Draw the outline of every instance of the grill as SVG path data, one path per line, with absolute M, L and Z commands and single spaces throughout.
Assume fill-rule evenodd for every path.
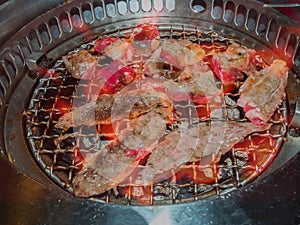
M 44 17 L 35 20 L 14 36 L 1 53 L 1 67 L 0 90 L 2 114 L 7 115 L 22 112 L 23 117 L 19 120 L 12 122 L 5 115 L 5 124 L 12 124 L 16 128 L 22 128 L 13 135 L 7 131 L 1 134 L 3 141 L 2 148 L 10 161 L 18 167 L 21 166 L 13 159 L 23 157 L 27 159 L 32 156 L 45 173 L 64 189 L 72 193 L 71 181 L 74 175 L 81 167 L 79 149 L 90 152 L 109 142 L 112 133 L 95 133 L 93 129 L 79 128 L 75 136 L 72 129 L 65 134 L 53 127 L 62 113 L 69 110 L 74 101 L 85 103 L 87 97 L 78 95 L 76 91 L 93 85 L 74 79 L 65 69 L 60 59 L 62 55 L 74 50 L 90 48 L 92 40 L 100 36 L 108 36 L 121 37 L 138 24 L 150 22 L 158 26 L 162 38 L 185 39 L 200 43 L 210 43 L 216 48 L 227 45 L 233 41 L 254 49 L 263 49 L 263 54 L 268 55 L 270 61 L 274 60 L 269 52 L 293 64 L 294 68 L 290 72 L 289 85 L 297 79 L 297 69 L 300 55 L 299 38 L 292 22 L 272 9 L 259 9 L 259 2 L 239 3 L 235 1 L 205 1 L 197 0 L 178 2 L 174 0 L 159 1 L 96 1 L 75 1 L 59 7 L 54 11 L 47 12 Z M 221 160 L 210 165 L 201 165 L 197 162 L 184 165 L 181 170 L 174 172 L 171 177 L 162 182 L 144 187 L 128 182 L 118 186 L 119 195 L 114 195 L 111 190 L 92 199 L 97 201 L 136 205 L 145 204 L 171 204 L 195 201 L 214 195 L 224 194 L 247 184 L 260 175 L 272 162 L 279 152 L 288 134 L 290 117 L 295 113 L 291 109 L 295 103 L 297 93 L 287 93 L 288 97 L 270 120 L 273 125 L 269 131 L 250 135 L 247 139 L 222 156 Z M 36 71 L 41 68 L 51 68 L 57 72 L 55 76 L 40 76 Z M 193 107 L 190 102 L 176 103 L 175 108 L 189 109 Z M 180 122 L 193 124 L 191 113 L 187 113 Z M 204 113 L 196 122 L 206 123 L 211 121 Z M 237 105 L 225 104 L 226 112 L 234 109 L 240 110 Z M 198 112 L 206 111 L 207 105 L 197 105 Z M 238 94 L 228 93 L 227 98 L 236 98 Z M 241 121 L 247 120 L 242 115 L 234 120 Z M 22 148 L 31 155 L 14 150 Z M 137 63 L 134 67 L 142 66 Z
M 183 169 L 175 173 L 172 177 L 165 181 L 148 187 L 140 186 L 129 182 L 119 186 L 120 194 L 115 197 L 113 193 L 109 192 L 101 196 L 96 200 L 109 201 L 130 204 L 138 204 L 145 201 L 151 204 L 174 203 L 196 200 L 212 195 L 228 191 L 246 184 L 260 174 L 278 153 L 286 133 L 286 107 L 282 106 L 275 115 L 273 121 L 273 127 L 270 132 L 248 136 L 249 144 L 245 144 L 235 148 L 230 153 L 225 155 L 222 160 L 211 165 L 200 165 L 196 163 L 185 165 Z M 103 146 L 109 142 L 114 133 L 98 133 L 93 129 L 86 127 L 81 127 L 75 131 L 71 130 L 65 134 L 54 127 L 63 111 L 69 111 L 73 101 L 85 103 L 89 101 L 85 94 L 80 95 L 82 89 L 89 89 L 87 96 L 90 96 L 93 88 L 88 88 L 98 85 L 74 79 L 65 69 L 60 59 L 52 69 L 59 72 L 53 77 L 44 77 L 40 79 L 31 99 L 28 108 L 25 112 L 27 119 L 26 123 L 27 135 L 33 155 L 35 156 L 43 170 L 63 187 L 72 192 L 71 184 L 74 173 L 79 169 L 78 161 L 79 149 L 83 154 L 97 151 L 99 145 Z M 184 124 L 194 127 L 196 123 L 207 123 L 214 119 L 209 117 L 206 112 L 206 108 L 217 108 L 217 106 L 202 104 L 195 106 L 190 102 L 179 102 L 174 105 L 183 115 L 177 125 L 173 123 L 170 131 Z M 202 37 L 197 35 L 197 42 L 203 42 L 208 40 L 212 43 L 230 41 L 212 34 L 207 34 Z M 181 31 L 170 29 L 164 32 L 164 36 L 174 38 L 182 35 Z M 225 105 L 227 115 L 231 110 L 239 111 L 238 105 Z M 194 32 L 185 32 L 185 38 L 195 36 Z M 133 67 L 142 69 L 140 64 L 141 60 L 137 60 Z M 242 115 L 234 119 L 241 122 L 247 120 Z M 238 94 L 228 93 L 226 98 L 235 98 Z M 198 118 L 192 113 L 194 106 L 198 114 Z M 166 69 L 165 73 L 171 73 L 172 69 Z M 117 36 L 124 32 L 116 31 Z M 217 45 L 213 48 L 222 48 Z M 87 49 L 89 45 L 84 45 Z M 222 86 L 219 82 L 217 85 Z

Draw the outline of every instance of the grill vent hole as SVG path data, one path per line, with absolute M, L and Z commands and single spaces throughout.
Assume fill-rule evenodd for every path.
M 260 16 L 257 28 L 257 34 L 261 37 L 265 36 L 267 31 L 268 21 L 268 19 L 266 15 L 265 14 L 261 14 L 261 16 Z
M 133 13 L 137 13 L 139 11 L 140 5 L 139 7 L 139 2 L 136 0 L 130 0 L 129 5 L 130 7 L 130 11 Z
M 0 79 L 0 106 L 2 106 L 2 103 L 1 98 L 3 98 L 6 93 L 4 87 L 3 87 Z M 0 75 L 1 77 L 1 73 Z
M 39 31 L 42 43 L 46 45 L 50 44 L 51 40 L 48 28 L 46 25 L 47 24 L 41 23 L 43 24 L 40 24 L 38 29 Z
M 115 6 L 113 2 L 109 3 L 106 5 L 106 13 L 108 17 L 114 17 L 116 14 L 116 10 Z
M 62 13 L 64 14 L 61 14 L 59 18 L 60 22 L 63 32 L 68 33 L 72 30 L 69 16 L 67 13 Z
M 226 3 L 225 7 L 224 20 L 225 22 L 229 22 L 228 23 L 233 21 L 235 14 L 235 6 L 233 2 L 229 1 L 227 2 Z
M 288 32 L 286 27 L 281 27 L 281 28 L 278 39 L 277 44 L 278 48 L 280 49 L 284 49 L 285 45 L 286 45 Z
M 154 4 L 153 2 L 154 6 L 154 9 L 158 12 L 162 11 L 163 9 L 163 0 L 154 0 Z
M 41 44 L 39 40 L 38 35 L 36 30 L 30 30 L 29 32 L 29 36 L 28 36 L 31 47 L 31 48 L 33 51 L 37 51 L 41 50 Z
M 72 8 L 70 14 L 71 12 L 71 17 L 72 23 L 75 28 L 79 28 L 82 27 L 83 24 L 80 13 L 78 8 Z
M 82 6 L 82 10 L 83 18 L 85 23 L 90 24 L 93 22 L 93 16 L 91 6 L 89 4 L 85 4 Z
M 95 1 L 93 5 L 94 9 L 95 18 L 98 20 L 102 20 L 100 19 L 104 18 L 104 12 L 103 8 L 102 3 L 98 2 L 100 1 Z
M 257 14 L 256 10 L 252 9 L 250 9 L 247 20 L 246 26 L 248 30 L 253 31 L 254 31 L 256 26 L 257 20 Z
M 9 87 L 11 83 L 11 79 L 16 77 L 17 71 L 15 64 L 13 63 L 14 61 L 11 57 L 10 55 L 6 55 L 4 59 L 4 66 L 7 76 L 7 78 L 8 82 L 6 87 Z
M 222 17 L 223 5 L 222 1 L 220 0 L 215 0 L 213 3 L 212 13 L 212 17 L 215 19 L 220 19 Z
M 206 10 L 206 5 L 204 1 L 202 0 L 194 0 L 192 1 L 191 2 L 191 9 L 196 12 L 202 12 Z
M 5 80 L 5 72 L 3 68 L 2 64 L 0 64 L 0 98 L 4 97 L 6 94 L 6 90 L 4 86 L 6 85 L 4 83 L 5 81 L 4 78 Z M 2 105 L 2 101 L 0 99 L 0 105 Z M 3 79 L 4 80 L 4 81 L 3 83 Z
M 56 18 L 51 18 L 49 22 L 50 32 L 53 38 L 59 38 L 61 34 L 60 28 L 59 27 L 58 22 Z
M 274 20 L 272 20 L 270 24 L 270 28 L 267 35 L 267 38 L 270 43 L 274 43 L 276 39 L 279 27 L 278 23 Z
M 240 26 L 244 26 L 246 18 L 246 9 L 243 5 L 239 5 L 237 8 L 237 11 L 235 20 L 235 24 L 240 27 Z
M 31 49 L 28 43 L 26 38 L 21 38 L 20 43 L 20 44 L 23 54 L 25 58 L 29 57 L 32 53 Z
M 295 52 L 296 44 L 296 36 L 292 33 L 290 36 L 289 40 L 287 45 L 286 54 L 288 57 L 292 58 Z
M 171 12 L 172 11 L 174 11 L 176 7 L 176 3 L 175 0 L 166 0 L 166 6 L 167 10 Z
M 25 64 L 25 62 L 20 51 L 20 47 L 17 45 L 13 47 L 13 52 L 15 63 L 18 68 L 23 68 Z
M 126 1 L 121 0 L 123 1 L 118 1 L 117 4 L 119 14 L 123 15 L 127 14 L 128 10 Z
M 0 76 L 1 74 L 0 80 L 1 86 L 0 84 L 3 94 L 6 94 L 6 87 L 7 89 L 10 85 L 10 78 L 8 73 L 9 73 L 10 68 L 7 68 L 7 64 L 5 67 L 5 63 L 8 63 L 5 59 L 4 64 L 1 64 L 0 69 Z
M 295 55 L 294 62 L 296 67 L 299 67 L 300 65 L 300 44 L 298 44 L 297 50 Z
M 152 7 L 151 4 L 151 0 L 142 0 L 142 7 L 143 11 L 148 12 L 150 11 Z

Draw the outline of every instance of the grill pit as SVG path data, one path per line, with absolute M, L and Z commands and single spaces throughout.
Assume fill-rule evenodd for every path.
M 186 164 L 178 171 L 174 171 L 173 175 L 164 181 L 148 186 L 139 186 L 131 182 L 130 176 L 124 184 L 119 185 L 117 189 L 118 194 L 114 195 L 112 190 L 93 198 L 97 201 L 136 205 L 145 204 L 155 205 L 180 203 L 193 201 L 228 192 L 247 184 L 260 175 L 274 159 L 278 153 L 286 135 L 287 110 L 284 102 L 272 118 L 272 127 L 269 131 L 259 134 L 252 134 L 245 140 L 238 144 L 229 152 L 222 156 L 220 161 L 213 160 L 212 165 L 201 165 L 197 162 Z M 95 133 L 95 129 L 84 126 L 71 129 L 64 133 L 54 127 L 59 117 L 63 114 L 71 110 L 74 101 L 82 105 L 86 103 L 95 84 L 86 83 L 75 79 L 67 72 L 61 60 L 57 60 L 51 70 L 46 70 L 38 80 L 28 105 L 25 111 L 25 131 L 31 152 L 42 169 L 57 183 L 66 190 L 72 193 L 71 183 L 75 173 L 82 168 L 82 154 L 90 154 L 110 142 L 113 134 L 109 132 L 105 133 Z M 206 43 L 215 48 L 226 48 L 233 39 L 223 37 L 215 33 L 198 33 L 196 27 L 192 32 L 173 29 L 166 29 L 162 24 L 160 28 L 162 38 L 183 38 L 198 43 Z M 190 102 L 176 102 L 174 107 L 186 109 L 187 114 L 182 116 L 180 122 L 168 128 L 171 130 L 187 124 L 187 126 L 197 123 L 209 123 L 211 119 L 205 113 L 207 108 L 205 104 L 196 106 L 199 117 L 196 122 L 188 109 L 193 107 Z M 240 112 L 241 117 L 234 119 L 241 122 L 246 120 L 240 108 L 235 104 L 226 104 L 227 115 L 234 109 Z M 130 29 L 119 30 L 108 35 L 119 37 L 131 31 Z M 238 97 L 238 93 L 226 93 L 227 98 L 234 99 Z M 87 96 L 75 94 L 81 89 L 89 92 Z M 132 67 L 142 70 L 142 66 L 137 61 Z M 85 44 L 78 49 L 89 48 L 91 44 Z M 166 68 L 166 73 L 172 73 L 172 68 Z M 222 90 L 222 83 L 218 83 Z

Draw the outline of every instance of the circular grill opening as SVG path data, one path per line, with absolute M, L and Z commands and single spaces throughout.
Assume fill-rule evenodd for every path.
M 219 160 L 214 160 L 208 165 L 203 165 L 198 162 L 187 163 L 164 180 L 147 186 L 139 185 L 132 182 L 132 177 L 127 178 L 125 182 L 117 186 L 117 190 L 111 190 L 92 198 L 97 201 L 136 205 L 145 204 L 156 205 L 189 202 L 228 192 L 247 184 L 260 175 L 274 159 L 279 151 L 286 134 L 287 109 L 284 102 L 271 119 L 272 127 L 265 132 L 253 133 L 236 145 Z M 96 83 L 92 84 L 77 80 L 67 71 L 60 58 L 50 70 L 46 70 L 38 80 L 25 112 L 25 127 L 30 150 L 40 166 L 53 180 L 66 190 L 73 193 L 72 182 L 75 175 L 82 167 L 82 154 L 94 152 L 111 142 L 112 132 L 95 132 L 95 128 L 81 126 L 74 129 L 70 128 L 65 132 L 54 127 L 60 117 L 71 110 L 74 101 L 85 104 L 89 95 Z M 222 36 L 213 32 L 203 33 L 197 32 L 198 28 L 177 26 L 181 28 L 158 25 L 162 39 L 185 39 L 202 45 L 206 44 L 210 48 L 223 49 L 238 40 Z M 229 92 L 224 95 L 231 100 L 224 105 L 228 116 L 228 112 L 235 110 L 239 112 L 239 118 L 226 118 L 240 122 L 247 121 L 241 109 L 235 102 L 239 94 L 235 92 Z M 195 106 L 199 116 L 196 124 L 209 124 L 212 119 L 206 113 L 207 105 L 200 104 Z M 187 122 L 190 126 L 195 125 L 190 113 L 181 117 L 179 123 L 168 128 L 171 130 Z M 121 37 L 131 32 L 131 27 L 106 34 L 106 36 Z M 175 108 L 193 108 L 192 102 L 175 102 Z M 139 71 L 143 71 L 143 66 L 138 59 L 131 66 Z M 75 50 L 90 49 L 92 44 L 88 43 Z M 166 75 L 173 72 L 173 68 L 169 67 L 164 69 Z M 83 89 L 87 95 L 76 95 L 78 89 Z M 216 80 L 216 84 L 222 90 L 226 88 L 223 84 Z M 55 76 L 50 76 L 48 71 L 55 71 Z

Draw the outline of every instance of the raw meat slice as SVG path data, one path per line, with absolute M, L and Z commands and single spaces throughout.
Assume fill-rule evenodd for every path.
M 242 46 L 234 45 L 230 45 L 225 52 L 213 55 L 212 62 L 212 67 L 213 71 L 222 83 L 227 84 L 233 82 L 237 80 L 243 79 L 243 72 L 248 74 L 251 70 L 252 72 L 253 64 L 251 64 L 252 58 L 254 61 L 255 55 L 255 51 Z
M 72 182 L 74 194 L 78 196 L 84 196 L 86 197 L 99 194 L 116 187 L 120 183 L 134 171 L 138 165 L 141 159 L 143 159 L 157 144 L 160 138 L 164 135 L 166 127 L 165 123 L 166 119 L 169 115 L 158 107 L 149 112 L 138 117 L 129 122 L 129 128 L 119 131 L 120 134 L 117 134 L 118 139 L 117 143 L 111 146 L 107 146 L 100 150 L 92 156 L 89 156 L 83 168 L 75 176 Z M 133 150 L 136 151 L 136 155 L 128 154 L 132 152 Z M 120 123 L 124 123 L 124 121 L 120 121 Z
M 246 117 L 253 123 L 259 125 L 263 125 L 267 123 L 274 113 L 277 107 L 280 105 L 286 94 L 285 89 L 287 84 L 288 72 L 288 68 L 285 61 L 279 60 L 275 60 L 272 64 L 253 75 L 248 77 L 244 84 L 240 87 L 239 94 L 240 92 L 240 97 L 237 102 L 238 105 L 241 106 L 246 114 Z
M 100 95 L 97 101 L 93 101 L 79 107 L 74 107 L 73 110 L 67 113 L 60 117 L 55 127 L 66 130 L 71 127 L 74 127 L 82 125 L 91 126 L 98 124 L 108 124 L 112 122 L 112 120 L 132 119 L 152 110 L 153 109 L 158 106 L 163 106 L 170 111 L 170 115 L 172 111 L 172 103 L 169 99 L 165 93 L 151 90 L 133 90 L 126 92 L 122 92 L 117 99 L 114 95 Z
M 218 159 L 223 154 L 230 150 L 233 146 L 242 140 L 251 133 L 264 131 L 270 128 L 270 123 L 263 126 L 257 126 L 248 122 L 244 123 L 238 122 L 217 122 L 207 126 L 196 127 L 186 130 L 181 133 L 174 131 L 167 135 L 152 152 L 148 159 L 147 163 L 141 172 L 142 180 L 144 184 L 154 183 L 166 179 L 171 176 L 172 170 L 177 171 L 180 167 L 180 166 L 188 162 L 200 160 L 202 157 L 214 154 Z
M 66 68 L 71 74 L 73 77 L 78 79 L 82 77 L 86 72 L 87 70 L 93 66 L 96 62 L 96 57 L 92 56 L 89 52 L 85 50 L 81 50 L 81 51 L 70 54 L 67 55 L 62 57 L 64 63 Z

